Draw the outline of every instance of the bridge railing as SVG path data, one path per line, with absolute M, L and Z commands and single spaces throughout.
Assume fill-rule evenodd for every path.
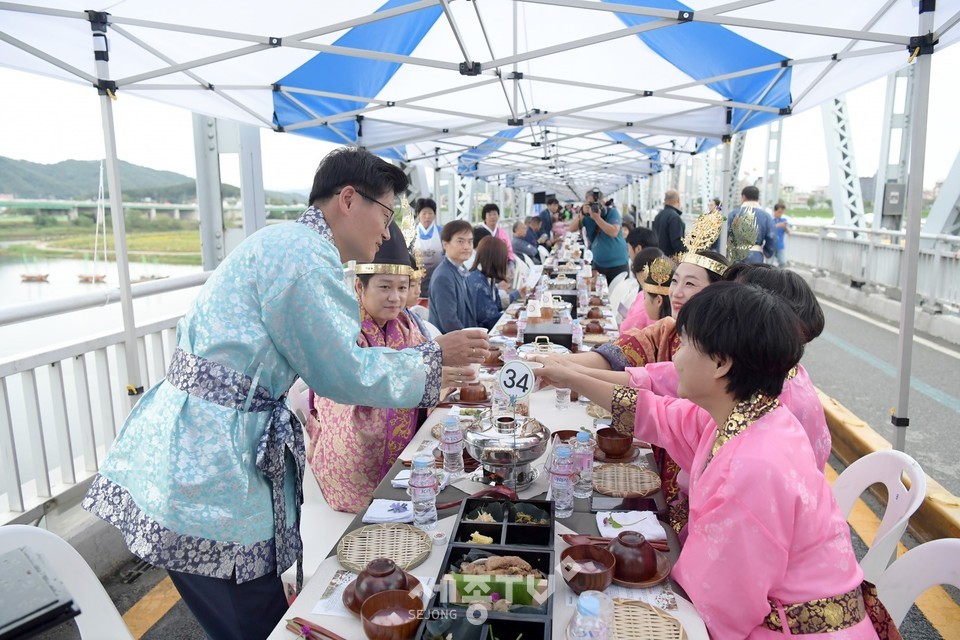
M 59 503 L 76 501 L 85 492 L 131 408 L 131 402 L 121 382 L 127 379 L 123 331 L 110 331 L 73 343 L 54 346 L 0 362 L 0 524 L 34 522 Z M 183 314 L 175 314 L 135 327 L 143 387 L 149 388 L 163 377 L 176 345 L 176 323 Z M 108 295 L 97 294 L 25 305 L 5 310 L 0 316 L 0 326 L 82 309 L 112 301 Z M 134 290 L 134 298 L 194 287 L 205 282 L 209 272 L 138 285 Z
M 901 231 L 864 229 L 854 227 L 822 226 L 809 231 L 795 231 L 788 236 L 786 242 L 786 255 L 790 263 L 825 272 L 837 277 L 879 289 L 899 291 L 904 252 L 905 233 Z M 918 268 L 917 294 L 919 304 L 932 309 L 957 309 L 960 305 L 960 236 L 921 234 L 921 245 Z

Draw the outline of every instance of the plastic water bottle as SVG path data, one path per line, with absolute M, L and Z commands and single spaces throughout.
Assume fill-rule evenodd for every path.
M 579 318 L 572 320 L 572 353 L 579 353 L 582 347 L 584 332 Z
M 593 484 L 592 480 L 595 444 L 588 432 L 579 431 L 573 446 L 574 465 L 578 475 L 574 488 L 573 495 L 577 498 L 587 498 L 592 496 L 593 490 Z
M 416 456 L 413 461 L 411 475 L 408 486 L 408 492 L 413 503 L 414 523 L 418 528 L 428 531 L 434 529 L 437 523 L 436 496 L 438 486 L 433 457 L 431 454 Z
M 566 629 L 566 639 L 571 640 L 606 640 L 609 636 L 609 627 L 602 615 L 602 608 L 599 599 L 588 592 L 584 592 L 578 597 L 577 610 Z
M 452 415 L 448 415 L 443 419 L 442 441 L 441 448 L 443 455 L 443 467 L 444 471 L 450 474 L 452 479 L 462 474 L 464 470 L 463 449 L 463 436 L 457 416 Z
M 571 447 L 563 444 L 556 447 L 553 463 L 550 470 L 551 493 L 555 506 L 555 514 L 557 518 L 569 518 L 573 512 L 574 484 L 574 477 L 575 470 Z

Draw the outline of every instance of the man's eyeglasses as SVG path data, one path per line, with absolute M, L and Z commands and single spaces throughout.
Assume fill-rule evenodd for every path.
M 395 212 L 393 208 L 386 205 L 372 197 L 362 192 L 354 187 L 354 191 L 362 197 L 367 200 L 375 202 L 379 205 L 389 213 L 389 218 L 385 221 L 385 226 L 389 226 L 390 222 L 394 218 Z

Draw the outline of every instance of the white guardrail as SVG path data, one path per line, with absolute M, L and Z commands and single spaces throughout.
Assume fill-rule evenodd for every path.
M 901 231 L 862 229 L 855 227 L 821 226 L 808 231 L 794 230 L 786 239 L 786 255 L 788 263 L 814 269 L 836 277 L 880 289 L 900 290 L 905 238 L 905 233 Z M 921 243 L 917 279 L 917 303 L 927 309 L 940 311 L 960 308 L 960 236 L 920 234 Z M 804 228 L 794 220 L 795 229 Z
M 0 525 L 34 522 L 59 503 L 78 500 L 87 488 L 132 406 L 122 381 L 127 380 L 123 330 L 94 335 L 74 344 L 66 344 L 0 362 Z M 135 328 L 142 380 L 146 389 L 163 377 L 176 345 L 176 325 L 182 314 L 176 314 Z M 117 290 L 105 294 L 92 294 L 17 306 L 0 311 L 0 325 L 22 322 L 116 302 L 120 295 Z M 203 285 L 210 272 L 139 284 L 132 289 L 136 298 Z

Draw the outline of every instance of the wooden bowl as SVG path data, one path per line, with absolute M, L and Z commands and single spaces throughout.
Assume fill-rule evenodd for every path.
M 501 355 L 502 351 L 497 345 L 491 345 L 488 349 L 488 354 L 483 363 L 484 366 L 489 367 L 498 367 L 502 366 Z
M 598 307 L 603 305 L 603 302 L 601 298 L 597 296 L 592 296 L 589 300 L 589 305 L 592 307 Z
M 378 558 L 371 561 L 358 576 L 355 586 L 357 601 L 362 602 L 367 598 L 379 592 L 387 590 L 408 589 L 407 578 L 403 570 L 398 567 L 393 560 L 386 558 Z
M 622 581 L 634 583 L 648 580 L 657 573 L 657 556 L 655 550 L 642 534 L 632 531 L 624 531 L 609 543 L 608 550 L 616 559 L 615 571 L 611 575 Z
M 422 599 L 404 590 L 391 590 L 378 593 L 366 599 L 361 607 L 361 619 L 364 632 L 368 640 L 410 640 L 414 637 L 421 621 L 424 608 Z
M 632 435 L 622 433 L 611 427 L 600 429 L 596 434 L 597 444 L 601 451 L 611 457 L 616 458 L 625 456 L 632 446 L 633 440 Z
M 566 429 L 568 430 L 556 430 L 551 432 L 551 441 L 554 437 L 558 437 L 562 443 L 566 443 L 571 440 L 575 440 L 577 436 L 578 430 Z
M 565 581 L 574 593 L 578 594 L 588 590 L 603 591 L 610 585 L 613 579 L 616 559 L 611 552 L 599 545 L 589 544 L 582 544 L 569 547 L 562 552 L 560 558 L 560 565 L 561 573 Z
M 518 328 L 517 321 L 511 320 L 506 322 L 502 329 L 502 335 L 507 336 L 511 336 L 516 337 L 518 334 Z
M 598 307 L 591 307 L 587 313 L 587 319 L 599 319 L 603 318 L 603 314 L 602 310 Z
M 460 401 L 463 402 L 479 403 L 484 402 L 488 399 L 488 394 L 486 388 L 481 384 L 468 384 L 461 387 L 460 394 Z

